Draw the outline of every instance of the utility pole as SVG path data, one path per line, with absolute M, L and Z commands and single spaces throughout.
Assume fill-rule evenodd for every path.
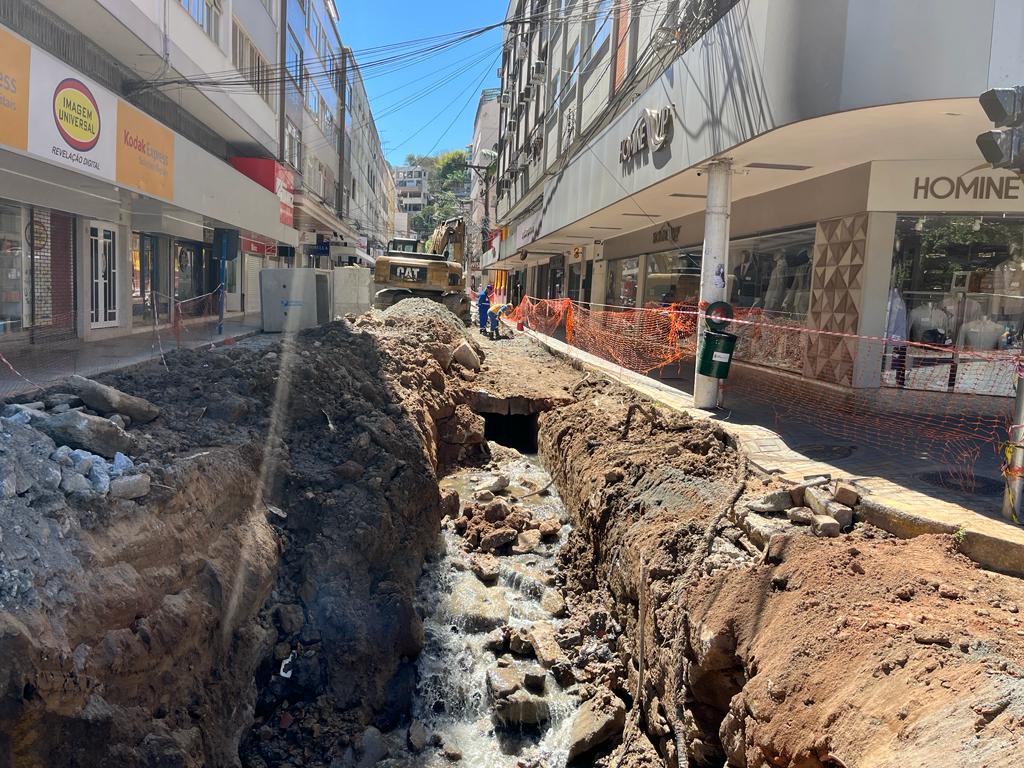
M 980 104 L 996 129 L 984 132 L 977 137 L 977 144 L 986 160 L 995 168 L 1014 170 L 1020 175 L 1024 170 L 1024 85 L 1011 88 L 998 88 L 987 91 L 979 97 Z M 1015 366 L 1015 380 L 1016 393 L 1013 420 L 1009 431 L 1006 452 L 1006 465 L 1003 471 L 1006 483 L 1001 514 L 1018 525 L 1024 523 L 1022 516 L 1022 493 L 1024 489 L 1024 374 L 1024 357 L 1018 357 Z
M 703 171 L 707 178 L 707 199 L 705 221 L 705 233 L 702 259 L 700 303 L 701 311 L 712 303 L 727 300 L 725 274 L 730 232 L 732 159 L 722 159 L 711 162 Z M 693 398 L 695 407 L 708 409 L 717 407 L 720 379 L 700 375 L 695 371 Z M 703 314 L 698 314 L 697 358 L 699 361 L 705 341 L 705 325 Z

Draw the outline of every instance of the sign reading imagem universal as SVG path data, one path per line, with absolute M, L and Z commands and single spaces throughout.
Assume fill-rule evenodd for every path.
M 111 181 L 115 179 L 115 124 L 117 104 L 115 96 L 55 58 L 34 47 L 31 53 L 31 85 L 29 101 L 29 122 L 32 127 L 28 141 L 28 152 L 77 171 L 96 175 Z
M 659 109 L 645 109 L 636 122 L 630 134 L 620 142 L 620 163 L 627 163 L 637 155 L 647 150 L 658 151 L 668 144 L 672 135 L 672 113 L 671 106 L 666 106 Z

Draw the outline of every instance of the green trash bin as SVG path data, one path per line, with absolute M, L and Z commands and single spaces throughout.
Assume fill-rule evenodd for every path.
M 704 342 L 700 355 L 698 367 L 699 374 L 704 376 L 721 379 L 726 379 L 729 373 L 732 356 L 738 338 L 735 334 L 707 329 L 704 335 Z

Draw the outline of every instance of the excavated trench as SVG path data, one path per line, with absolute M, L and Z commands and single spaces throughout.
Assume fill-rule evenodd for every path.
M 464 765 L 487 768 L 610 768 L 899 766 L 947 760 L 954 766 L 978 765 L 972 745 L 983 742 L 989 766 L 1016 765 L 1024 716 L 1019 582 L 978 572 L 941 537 L 898 542 L 867 529 L 828 541 L 788 534 L 762 554 L 729 510 L 776 487 L 749 476 L 732 443 L 717 425 L 662 411 L 615 384 L 569 376 L 562 392 L 517 391 L 499 371 L 480 382 L 462 327 L 431 303 L 406 302 L 385 313 L 304 333 L 296 341 L 169 355 L 168 362 L 109 377 L 107 382 L 157 403 L 161 418 L 134 430 L 134 458 L 154 483 L 148 499 L 112 503 L 82 494 L 57 507 L 46 494 L 19 496 L 0 543 L 0 766 L 343 768 Z

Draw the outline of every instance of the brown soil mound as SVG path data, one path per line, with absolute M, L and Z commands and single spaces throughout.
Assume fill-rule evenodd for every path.
M 579 402 L 541 417 L 541 450 L 576 526 L 562 553 L 575 630 L 587 631 L 586 617 L 604 608 L 625 631 L 615 645 L 626 675 L 610 684 L 631 707 L 622 744 L 593 764 L 604 766 L 781 766 L 820 767 L 949 765 L 966 766 L 1015 766 L 1024 752 L 1024 626 L 1017 611 L 1024 601 L 1024 585 L 1018 580 L 981 571 L 959 554 L 949 536 L 898 541 L 869 528 L 830 541 L 800 534 L 785 541 L 768 563 L 722 515 L 746 482 L 764 492 L 761 480 L 738 477 L 741 462 L 715 424 L 668 412 L 611 383 L 582 386 Z

